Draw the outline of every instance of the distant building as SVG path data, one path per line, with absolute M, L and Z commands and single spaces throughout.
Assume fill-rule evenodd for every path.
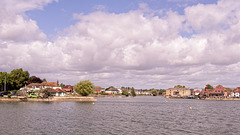
M 238 88 L 235 88 L 231 94 L 231 96 L 235 98 L 239 98 L 240 96 L 240 87 L 236 87 Z
M 103 93 L 105 90 L 105 88 L 97 87 L 94 89 L 95 93 L 99 94 L 97 93 Z
M 206 97 L 224 97 L 227 93 L 224 92 L 226 91 L 225 88 L 221 85 L 217 85 L 215 89 L 203 89 L 201 93 L 201 96 Z
M 185 97 L 191 95 L 191 90 L 188 88 L 170 88 L 166 90 L 166 96 L 176 96 L 177 98 L 177 96 L 181 97 Z
M 65 96 L 66 95 L 66 91 L 58 88 L 56 89 L 54 89 L 50 88 L 52 89 L 48 92 L 50 92 L 52 96 Z
M 112 94 L 121 94 L 122 92 L 122 90 L 120 89 L 115 88 L 111 88 L 107 90 L 105 90 L 105 93 Z
M 62 89 L 57 82 L 44 82 L 40 83 L 32 83 L 26 86 L 25 89 L 28 89 L 26 90 L 30 91 L 33 90 L 31 91 L 46 89 L 47 88 L 58 89 Z M 20 88 L 23 89 L 25 88 Z
M 210 91 L 209 96 L 219 96 L 217 97 L 221 96 L 224 96 L 224 93 L 225 89 L 222 85 L 218 85 L 217 87 L 216 85 L 216 88 Z
M 64 91 L 68 93 L 73 93 L 73 86 L 69 85 L 65 85 L 62 89 Z
M 201 91 L 197 89 L 197 90 L 194 91 L 194 96 L 196 96 L 200 95 Z

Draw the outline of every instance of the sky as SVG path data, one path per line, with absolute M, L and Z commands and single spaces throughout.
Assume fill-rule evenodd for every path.
M 97 86 L 101 86 L 106 88 L 110 86 L 120 87 L 124 86 L 145 89 L 154 88 L 158 89 L 163 88 L 168 88 L 178 85 L 184 85 L 191 88 L 204 88 L 206 84 L 210 84 L 214 86 L 220 84 L 226 87 L 240 87 L 240 1 L 232 0 L 122 0 L 8 0 L 0 0 L 0 72 L 11 72 L 11 70 L 20 68 L 29 71 L 30 75 L 45 78 L 49 81 L 55 81 L 59 80 L 61 83 L 74 85 L 80 81 L 86 80 L 90 80 Z

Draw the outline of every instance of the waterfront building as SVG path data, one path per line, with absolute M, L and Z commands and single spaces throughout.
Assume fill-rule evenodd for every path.
M 60 85 L 58 84 L 58 80 L 57 82 L 48 82 L 36 83 L 32 83 L 23 88 L 20 89 L 27 89 L 29 91 L 33 91 L 40 90 L 48 88 L 55 89 L 62 89 Z
M 111 88 L 107 90 L 105 90 L 105 93 L 112 94 L 121 94 L 122 92 L 122 90 L 117 88 Z
M 231 96 L 235 98 L 239 98 L 240 96 L 240 87 L 235 88 L 232 92 L 231 95 Z
M 166 96 L 172 96 L 181 97 L 185 97 L 191 95 L 191 90 L 188 88 L 170 88 L 166 90 Z
M 201 93 L 201 96 L 206 97 L 223 97 L 228 94 L 224 92 L 226 91 L 225 88 L 221 85 L 217 85 L 215 89 L 203 89 Z

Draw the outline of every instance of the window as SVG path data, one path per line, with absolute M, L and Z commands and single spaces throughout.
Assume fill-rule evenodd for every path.
M 217 91 L 220 92 L 220 90 Z

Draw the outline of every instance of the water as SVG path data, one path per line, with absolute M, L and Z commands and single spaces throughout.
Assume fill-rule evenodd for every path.
M 193 135 L 204 135 L 208 134 L 213 135 L 229 135 L 240 134 L 240 120 L 239 115 L 240 110 L 239 101 L 210 101 L 186 99 L 166 99 L 163 97 L 152 97 L 118 98 L 115 97 L 111 98 L 97 98 L 98 101 L 94 104 L 90 103 L 75 102 L 0 102 L 0 135 L 7 135 L 37 134 L 41 135 L 56 134 L 72 135 L 70 134 L 83 135 L 104 135 L 108 134 L 121 135 L 125 134 L 134 135 L 156 135 L 170 135 L 175 134 L 180 135 L 184 135 L 188 134 Z M 188 109 L 192 106 L 192 110 Z

